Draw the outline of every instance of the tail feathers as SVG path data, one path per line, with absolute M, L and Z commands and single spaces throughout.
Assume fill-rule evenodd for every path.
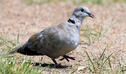
M 21 47 L 17 48 L 16 48 L 9 52 L 8 54 L 13 54 L 18 52 L 21 48 Z
M 30 48 L 29 49 L 27 45 L 24 45 L 20 47 L 13 50 L 8 53 L 9 54 L 19 53 L 25 55 L 33 56 L 34 55 L 43 55 L 43 54 L 37 51 Z
M 10 51 L 9 54 L 12 54 L 16 53 L 18 49 L 17 49 Z

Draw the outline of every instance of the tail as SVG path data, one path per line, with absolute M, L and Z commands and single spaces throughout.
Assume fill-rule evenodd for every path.
M 27 44 L 24 44 L 24 45 L 9 52 L 8 54 L 20 53 L 20 54 L 32 56 L 35 55 L 42 55 L 42 53 L 40 53 L 37 51 L 33 49 L 29 48 L 28 48 Z
M 23 48 L 20 47 L 18 48 L 16 48 L 9 52 L 8 54 L 11 55 L 9 54 L 19 53 L 17 52 Z
M 25 44 L 23 45 L 15 48 L 7 54 L 10 54 L 8 55 L 16 53 L 20 53 L 20 51 L 23 51 L 25 46 Z

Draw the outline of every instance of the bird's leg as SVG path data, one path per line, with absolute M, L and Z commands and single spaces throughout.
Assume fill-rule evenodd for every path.
M 52 61 L 56 64 L 54 65 L 58 65 L 58 64 L 55 59 L 52 59 Z
M 53 57 L 52 60 L 55 64 L 55 67 L 59 68 L 57 67 L 62 67 L 60 63 L 59 65 Z
M 63 56 L 64 57 L 59 60 L 63 60 L 66 59 L 69 63 L 69 59 L 74 60 L 75 60 L 75 57 L 71 57 L 67 55 L 63 55 Z

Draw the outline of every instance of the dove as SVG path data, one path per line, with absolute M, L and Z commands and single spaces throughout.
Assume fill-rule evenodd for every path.
M 55 65 L 59 65 L 58 64 L 56 60 L 58 57 L 62 56 L 62 58 L 60 60 L 66 59 L 68 61 L 70 60 L 68 59 L 75 60 L 75 57 L 68 56 L 67 53 L 71 52 L 72 50 L 76 49 L 79 44 L 80 40 L 80 28 L 84 19 L 87 17 L 89 17 L 93 18 L 94 16 L 89 10 L 87 7 L 83 6 L 79 6 L 74 9 L 72 14 L 68 20 L 58 25 L 51 27 L 45 29 L 40 32 L 36 33 L 29 38 L 27 42 L 26 42 L 21 46 L 16 49 L 13 50 L 8 53 L 10 54 L 19 53 L 24 55 L 33 56 L 40 56 L 45 55 L 51 58 L 52 60 L 55 64 Z

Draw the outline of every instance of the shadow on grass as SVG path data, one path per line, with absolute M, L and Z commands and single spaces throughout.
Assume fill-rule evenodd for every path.
M 73 66 L 68 66 L 59 64 L 57 65 L 53 64 L 49 64 L 45 63 L 44 64 L 36 62 L 34 63 L 30 63 L 34 66 L 38 66 L 51 68 L 55 68 L 60 69 L 72 67 Z

